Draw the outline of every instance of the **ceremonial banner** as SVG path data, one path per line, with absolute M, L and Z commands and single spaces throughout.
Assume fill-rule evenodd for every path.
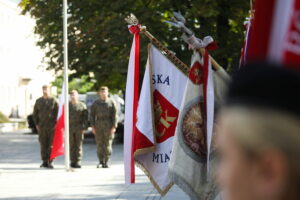
M 151 45 L 149 47 L 149 55 L 138 107 L 136 129 L 137 127 L 137 135 L 141 135 L 135 139 L 135 160 L 138 166 L 142 168 L 152 183 L 159 192 L 162 195 L 166 194 L 173 184 L 168 176 L 168 165 L 171 155 L 173 140 L 180 108 L 187 80 L 187 76 L 182 72 L 159 51 Z
M 256 0 L 255 5 L 255 14 L 252 26 L 247 57 L 248 57 L 248 61 L 265 60 L 281 64 L 285 64 L 297 67 L 299 67 L 300 63 L 300 0 Z
M 189 78 L 185 92 L 184 98 L 179 116 L 173 147 L 171 159 L 169 165 L 169 173 L 171 180 L 188 194 L 192 200 L 205 199 L 210 200 L 216 198 L 218 191 L 214 181 L 215 169 L 215 162 L 213 150 L 215 149 L 215 138 L 213 134 L 214 116 L 214 111 L 222 103 L 226 87 L 229 81 L 229 77 L 222 67 L 218 71 L 213 72 L 207 51 L 201 60 L 199 54 L 195 52 L 192 59 L 192 67 L 190 71 Z
M 62 93 L 60 97 L 59 103 L 59 107 L 57 119 L 55 127 L 54 137 L 53 140 L 51 153 L 50 158 L 50 160 L 52 160 L 57 157 L 64 154 L 64 130 L 65 126 L 64 117 L 64 106 L 65 102 L 64 85 L 62 88 Z

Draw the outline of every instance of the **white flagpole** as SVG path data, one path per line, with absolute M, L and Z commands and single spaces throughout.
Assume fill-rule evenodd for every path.
M 69 107 L 68 88 L 68 46 L 67 27 L 67 8 L 68 8 L 67 4 L 67 0 L 63 0 L 63 34 L 64 54 L 64 82 L 65 86 L 64 88 L 65 92 L 64 93 L 65 97 L 64 108 L 64 114 L 65 128 L 64 141 L 65 147 L 64 145 L 65 151 L 65 166 L 66 170 L 69 170 L 70 168 L 70 164 L 69 139 Z

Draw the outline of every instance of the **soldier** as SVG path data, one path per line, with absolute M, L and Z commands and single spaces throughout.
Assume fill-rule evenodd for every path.
M 43 92 L 43 96 L 36 100 L 34 107 L 33 118 L 37 130 L 38 130 L 40 146 L 41 150 L 41 158 L 43 162 L 40 167 L 53 168 L 52 161 L 51 159 L 50 161 L 50 155 L 52 147 L 52 144 L 55 126 L 57 116 L 58 108 L 58 104 L 55 98 L 51 97 L 50 95 L 49 86 L 47 85 L 42 86 Z
M 108 96 L 109 92 L 107 86 L 103 86 L 99 88 L 98 94 L 100 98 L 94 102 L 91 108 L 91 122 L 93 133 L 95 136 L 97 147 L 97 153 L 99 161 L 97 168 L 99 168 L 101 164 L 103 168 L 108 168 L 108 162 L 110 158 L 112 151 L 112 144 L 117 125 L 117 115 L 115 102 L 110 98 Z
M 69 120 L 70 128 L 70 133 L 69 137 L 70 141 L 70 158 L 71 162 L 70 166 L 74 168 L 81 168 L 80 161 L 81 163 L 82 155 L 82 146 L 84 135 L 84 131 L 87 127 L 88 123 L 87 124 L 88 118 L 88 114 L 87 110 L 86 105 L 78 100 L 78 93 L 76 90 L 72 90 L 70 94 L 71 98 L 71 100 L 69 103 L 69 116 L 70 122 Z

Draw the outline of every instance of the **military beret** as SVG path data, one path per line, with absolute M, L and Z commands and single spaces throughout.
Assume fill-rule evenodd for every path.
M 298 70 L 286 67 L 268 63 L 257 63 L 249 65 L 243 67 L 233 75 L 232 81 L 229 87 L 226 102 L 226 106 L 241 105 L 251 106 L 274 109 L 296 114 L 300 117 L 300 69 Z

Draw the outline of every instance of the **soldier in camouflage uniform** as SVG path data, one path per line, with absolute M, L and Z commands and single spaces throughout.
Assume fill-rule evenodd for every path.
M 99 161 L 97 168 L 99 168 L 101 164 L 103 168 L 108 168 L 108 162 L 110 158 L 112 151 L 112 144 L 117 125 L 117 115 L 115 102 L 110 98 L 108 96 L 108 87 L 103 86 L 99 88 L 99 93 L 100 98 L 94 102 L 91 108 L 91 123 L 94 135 L 96 140 L 97 146 L 97 153 Z
M 74 168 L 81 168 L 80 161 L 81 163 L 82 155 L 82 146 L 84 134 L 83 134 L 88 125 L 88 114 L 87 110 L 86 105 L 78 100 L 78 93 L 76 90 L 72 90 L 71 93 L 71 100 L 69 103 L 69 115 L 70 133 L 69 137 L 70 143 L 70 156 L 71 164 L 70 166 Z
M 43 162 L 40 167 L 53 168 L 52 161 L 50 161 L 50 155 L 52 147 L 52 143 L 53 139 L 56 120 L 57 116 L 58 108 L 58 104 L 55 98 L 51 97 L 50 95 L 49 86 L 45 85 L 42 87 L 43 91 L 43 96 L 36 100 L 34 107 L 33 118 L 34 121 L 37 129 L 38 130 L 40 146 L 41 150 L 41 158 Z

